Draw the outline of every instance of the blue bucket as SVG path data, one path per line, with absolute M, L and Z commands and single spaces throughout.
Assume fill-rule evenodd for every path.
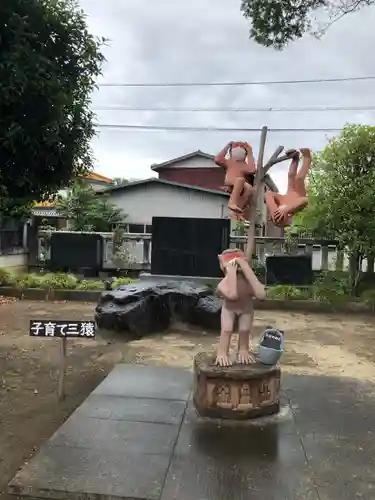
M 260 362 L 266 365 L 276 365 L 279 361 L 284 351 L 284 332 L 280 330 L 272 328 L 267 328 L 263 333 L 261 339 L 260 338 L 258 357 Z

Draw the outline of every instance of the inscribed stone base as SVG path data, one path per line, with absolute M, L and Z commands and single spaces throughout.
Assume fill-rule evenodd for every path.
M 280 407 L 280 385 L 281 371 L 279 366 L 267 366 L 258 362 L 248 365 L 235 364 L 229 367 L 215 366 L 212 354 L 201 352 L 194 359 L 194 404 L 199 414 L 204 417 L 244 420 L 277 413 Z

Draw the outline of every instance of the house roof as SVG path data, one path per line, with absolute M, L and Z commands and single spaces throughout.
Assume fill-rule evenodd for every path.
M 169 181 L 164 180 L 153 177 L 151 178 L 145 179 L 128 183 L 124 185 L 110 187 L 104 192 L 124 190 L 128 190 L 134 187 L 140 186 L 148 184 L 154 184 L 163 185 L 182 188 L 195 191 L 204 192 L 210 194 L 227 197 L 230 195 L 224 191 L 205 188 L 197 186 L 193 186 L 185 184 Z
M 214 160 L 214 156 L 203 152 L 199 150 L 187 154 L 170 160 L 157 164 L 155 164 L 151 165 L 151 169 L 156 172 L 160 169 L 185 160 L 195 157 L 200 157 L 212 160 Z
M 200 157 L 208 159 L 214 161 L 214 156 L 203 152 L 199 150 L 192 152 L 183 156 L 172 159 L 162 163 L 156 164 L 151 165 L 151 169 L 156 172 L 157 172 L 161 169 L 194 157 Z M 267 185 L 271 190 L 275 192 L 280 192 L 277 186 L 272 179 L 269 174 L 265 174 L 265 181 Z M 221 167 L 216 167 L 219 168 Z
M 113 181 L 112 179 L 102 175 L 95 172 L 90 172 L 87 176 L 83 177 L 90 180 L 102 182 L 107 183 L 112 183 Z

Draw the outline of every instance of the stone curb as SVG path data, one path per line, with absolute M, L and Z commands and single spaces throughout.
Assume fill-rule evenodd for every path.
M 290 311 L 310 313 L 344 313 L 373 314 L 373 312 L 367 304 L 359 302 L 351 302 L 344 304 L 335 305 L 323 302 L 311 300 L 289 300 L 267 299 L 263 301 L 255 300 L 255 310 L 284 311 Z M 28 288 L 22 290 L 10 287 L 0 287 L 0 296 L 13 297 L 23 300 L 48 301 L 66 301 L 89 302 L 97 302 L 99 298 L 104 291 L 56 290 L 48 290 Z
M 256 310 L 269 310 L 290 311 L 310 313 L 343 313 L 366 314 L 373 314 L 373 312 L 369 306 L 362 302 L 352 302 L 341 304 L 333 304 L 326 302 L 311 300 L 297 300 L 267 299 L 263 301 L 256 300 L 254 305 Z
M 10 287 L 0 287 L 0 295 L 8 297 L 14 297 L 23 300 L 48 301 L 69 301 L 92 302 L 97 302 L 102 292 L 103 291 L 91 291 L 69 290 L 48 290 L 32 288 L 22 289 L 23 290 Z

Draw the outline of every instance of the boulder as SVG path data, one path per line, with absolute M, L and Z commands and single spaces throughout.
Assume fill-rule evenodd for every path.
M 220 298 L 210 295 L 212 296 L 208 296 L 200 298 L 195 306 L 192 311 L 190 318 L 190 323 L 194 325 L 200 326 L 205 329 L 210 330 L 220 330 L 221 312 L 222 302 Z
M 123 285 L 114 290 L 103 292 L 96 308 L 96 321 L 99 327 L 105 329 L 130 332 L 132 338 L 141 338 L 142 336 L 163 331 L 176 321 L 187 323 L 207 329 L 220 328 L 220 312 L 221 304 L 220 300 L 213 296 L 211 287 L 183 281 L 151 282 L 140 281 L 127 285 Z

